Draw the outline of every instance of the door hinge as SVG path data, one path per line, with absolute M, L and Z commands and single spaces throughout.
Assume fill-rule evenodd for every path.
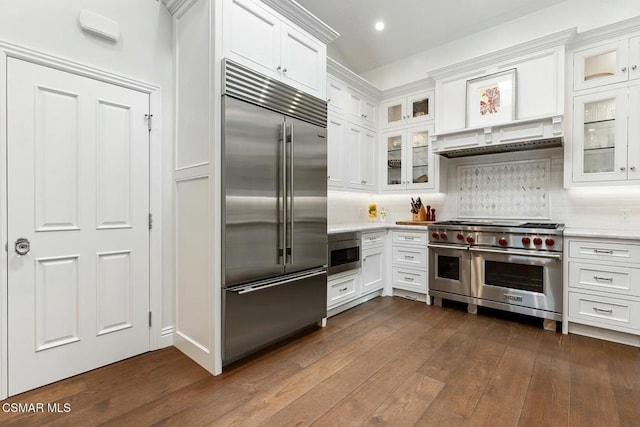
M 148 215 L 148 226 L 149 230 L 151 230 L 153 225 L 153 220 L 152 215 L 150 212 Z
M 145 114 L 145 118 L 147 122 L 148 126 L 148 130 L 151 131 L 152 129 L 152 121 L 153 115 L 151 114 Z
M 149 311 L 148 316 L 148 322 L 150 328 L 152 325 L 152 313 L 153 312 Z

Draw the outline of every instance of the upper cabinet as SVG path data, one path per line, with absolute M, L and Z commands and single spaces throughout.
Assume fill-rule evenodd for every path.
M 223 50 L 224 56 L 259 72 L 310 94 L 324 99 L 326 92 L 326 45 L 273 11 L 260 1 L 250 0 L 226 0 L 224 4 L 223 37 Z
M 371 128 L 377 128 L 377 105 L 378 101 L 361 93 L 356 89 L 350 87 L 349 92 L 348 111 L 349 121 Z
M 573 89 L 577 91 L 631 80 L 640 79 L 640 36 L 635 36 L 576 51 L 573 55 L 574 66 L 573 73 Z
M 407 96 L 384 101 L 381 106 L 382 117 L 381 118 L 381 128 L 387 128 L 398 126 L 405 126 L 433 120 L 434 116 L 433 111 L 434 91 L 430 90 L 417 93 Z

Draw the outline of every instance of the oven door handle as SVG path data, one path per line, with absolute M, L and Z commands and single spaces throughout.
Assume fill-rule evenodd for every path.
M 434 244 L 428 243 L 428 248 L 444 249 L 448 249 L 459 250 L 467 251 L 469 248 L 468 246 L 452 245 L 448 245 Z
M 559 261 L 563 259 L 562 254 L 552 253 L 531 252 L 525 251 L 507 250 L 503 250 L 483 248 L 478 248 L 472 247 L 469 251 L 475 252 L 479 252 L 492 253 L 504 255 L 524 256 L 531 257 L 543 258 L 554 259 Z

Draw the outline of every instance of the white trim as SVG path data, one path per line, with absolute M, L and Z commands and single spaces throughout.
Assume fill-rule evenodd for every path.
M 601 42 L 610 42 L 613 38 L 623 36 L 629 37 L 632 33 L 640 31 L 640 17 L 635 17 L 627 20 L 618 22 L 578 34 L 569 46 L 571 50 L 588 45 Z
M 393 88 L 387 89 L 381 92 L 381 97 L 384 99 L 388 99 L 405 96 L 412 94 L 416 92 L 423 91 L 434 90 L 435 86 L 435 81 L 431 78 L 427 78 L 401 85 Z
M 161 90 L 160 86 L 82 64 L 3 41 L 0 42 L 0 112 L 0 170 L 4 172 L 0 173 L 0 217 L 4 218 L 0 225 L 0 242 L 7 242 L 7 220 L 8 208 L 6 198 L 8 190 L 6 176 L 7 155 L 6 124 L 7 109 L 6 76 L 7 58 L 12 57 L 89 78 L 142 92 L 149 95 L 149 110 L 154 116 L 154 127 L 149 134 L 149 154 L 150 158 L 149 171 L 150 188 L 149 201 L 151 211 L 154 215 L 154 228 L 150 232 L 149 272 L 149 310 L 156 314 L 156 321 L 149 331 L 149 348 L 153 350 L 161 347 L 162 295 L 162 188 L 162 125 Z M 7 251 L 3 251 L 0 260 L 0 298 L 4 303 L 0 305 L 0 399 L 5 399 L 8 394 L 8 356 L 7 341 L 8 335 L 7 278 Z
M 328 57 L 327 58 L 327 70 L 328 74 L 341 80 L 349 86 L 350 85 L 367 95 L 378 100 L 381 94 L 380 90 L 371 83 L 364 79 L 333 59 Z
M 294 0 L 285 1 L 279 0 L 262 0 L 263 3 L 267 5 L 280 14 L 305 30 L 324 43 L 329 44 L 341 35 L 322 21 Z
M 161 338 L 159 342 L 159 348 L 163 348 L 168 347 L 173 345 L 173 343 L 174 325 L 170 326 L 167 326 L 162 328 L 161 333 Z

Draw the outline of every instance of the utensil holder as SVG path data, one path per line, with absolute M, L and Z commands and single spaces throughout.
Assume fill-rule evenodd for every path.
M 418 215 L 418 220 L 421 221 L 425 221 L 427 220 L 427 216 L 426 211 L 424 206 L 421 206 L 417 215 Z

